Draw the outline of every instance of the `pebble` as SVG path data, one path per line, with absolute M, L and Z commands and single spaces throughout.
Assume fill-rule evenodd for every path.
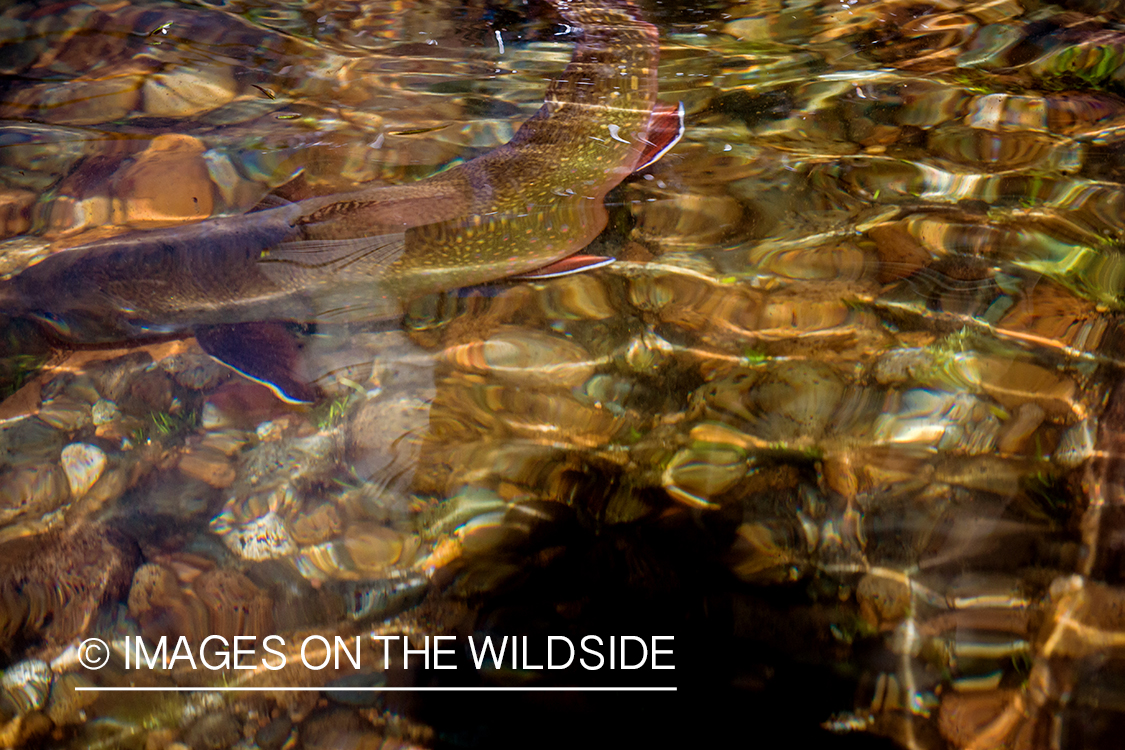
M 151 75 L 143 85 L 144 109 L 147 115 L 159 117 L 189 117 L 214 110 L 232 101 L 236 95 L 235 84 L 230 68 L 222 68 L 202 66 L 198 67 L 176 67 L 169 72 Z
M 214 487 L 223 488 L 230 486 L 236 479 L 236 471 L 230 460 L 220 450 L 202 447 L 182 456 L 179 462 L 179 470 L 187 476 L 198 479 Z
M 318 544 L 327 541 L 340 532 L 342 525 L 336 508 L 331 503 L 321 503 L 309 512 L 299 514 L 289 525 L 290 532 L 294 541 L 301 545 Z
M 99 77 L 72 80 L 64 85 L 57 85 L 42 91 L 37 105 L 50 114 L 50 121 L 70 125 L 92 125 L 120 119 L 131 113 L 139 102 L 143 77 L 133 70 L 120 68 L 112 72 L 106 71 Z M 31 93 L 34 89 L 28 89 L 26 93 Z
M 120 415 L 120 411 L 114 402 L 104 399 L 100 399 L 94 403 L 92 410 L 92 421 L 95 426 L 99 426 L 110 423 L 117 419 Z
M 441 360 L 465 372 L 491 375 L 529 387 L 547 385 L 551 386 L 572 387 L 580 385 L 590 377 L 598 365 L 583 348 L 568 339 L 533 330 L 507 328 L 498 331 L 487 339 L 453 346 L 441 353 Z
M 60 431 L 73 432 L 91 423 L 91 409 L 90 405 L 64 396 L 48 401 L 41 406 L 38 417 L 44 422 Z
M 37 416 L 18 420 L 0 430 L 0 446 L 4 451 L 1 455 L 6 463 L 15 464 L 36 461 L 53 461 L 66 441 L 65 433 L 49 425 Z
M 294 727 L 292 720 L 287 716 L 283 714 L 272 721 L 257 731 L 254 737 L 255 744 L 262 750 L 280 750 L 291 740 Z
M 146 419 L 151 413 L 170 412 L 174 402 L 172 381 L 164 372 L 155 368 L 147 368 L 137 374 L 130 380 L 128 388 L 128 396 L 122 405 L 125 410 Z
M 98 699 L 98 692 L 90 690 L 76 690 L 80 687 L 86 688 L 93 687 L 92 683 L 81 675 L 73 673 L 59 675 L 52 683 L 46 707 L 47 715 L 55 725 L 77 724 L 85 720 L 84 710 Z
M 52 673 L 47 663 L 37 659 L 31 659 L 14 664 L 5 671 L 0 679 L 0 687 L 21 715 L 42 708 L 46 702 L 52 679 Z
M 257 561 L 286 556 L 295 552 L 296 548 L 281 518 L 275 512 L 271 511 L 261 516 L 222 532 L 223 540 L 231 550 L 245 559 Z M 219 519 L 211 525 L 215 528 Z
M 404 541 L 402 535 L 392 529 L 372 524 L 355 524 L 348 528 L 344 540 L 344 546 L 355 566 L 365 573 L 378 572 L 397 562 L 404 552 Z
M 1091 419 L 1085 419 L 1066 430 L 1061 437 L 1054 455 L 1055 462 L 1064 468 L 1069 469 L 1075 468 L 1093 456 L 1096 450 L 1096 443 L 1097 423 Z
M 73 443 L 64 448 L 61 455 L 61 464 L 71 490 L 71 494 L 74 499 L 80 498 L 97 482 L 105 468 L 107 460 L 106 454 L 97 446 L 85 443 Z
M 203 602 L 209 614 L 209 633 L 222 635 L 229 639 L 239 635 L 252 635 L 261 638 L 273 631 L 273 603 L 267 594 L 244 575 L 231 569 L 215 569 L 203 573 L 190 583 L 195 598 Z
M 17 520 L 38 523 L 45 521 L 46 517 L 60 507 L 68 497 L 67 482 L 64 472 L 57 466 L 51 464 L 24 465 L 0 476 L 0 525 L 7 526 Z M 5 532 L 18 533 L 11 527 L 0 530 L 0 537 L 5 536 Z
M 230 372 L 215 360 L 202 352 L 191 350 L 178 352 L 162 359 L 157 363 L 160 367 L 173 376 L 176 382 L 185 388 L 196 390 L 202 390 L 212 388 Z

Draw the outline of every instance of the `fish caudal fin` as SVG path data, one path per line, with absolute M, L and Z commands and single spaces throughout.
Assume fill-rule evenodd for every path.
M 577 254 L 567 257 L 531 272 L 511 277 L 514 280 L 540 280 L 551 279 L 580 273 L 602 267 L 614 262 L 612 257 Z
M 657 104 L 652 111 L 645 139 L 646 145 L 634 170 L 638 171 L 647 167 L 656 162 L 680 140 L 685 130 L 683 105 L 681 101 L 676 106 L 661 104 Z
M 194 330 L 197 341 L 205 352 L 220 362 L 246 377 L 267 387 L 279 398 L 288 403 L 312 403 L 316 398 L 316 390 L 301 376 L 301 342 L 289 324 L 278 322 L 253 322 L 224 325 L 197 326 Z

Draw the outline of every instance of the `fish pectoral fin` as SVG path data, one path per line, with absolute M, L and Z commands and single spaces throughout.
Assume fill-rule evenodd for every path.
M 279 398 L 288 403 L 312 403 L 316 398 L 316 391 L 302 374 L 302 345 L 295 325 L 282 322 L 269 321 L 205 326 L 196 326 L 194 331 L 197 342 L 205 352 L 220 362 L 246 377 L 267 387 Z
M 343 270 L 360 271 L 384 267 L 391 264 L 401 256 L 405 248 L 405 233 L 342 239 L 316 239 L 288 241 L 262 252 L 258 262 L 265 264 L 276 263 L 299 267 L 303 269 L 335 272 Z
M 562 277 L 584 272 L 605 266 L 615 261 L 614 257 L 575 254 L 528 273 L 510 277 L 515 280 L 541 280 Z
M 653 109 L 644 141 L 646 145 L 633 171 L 638 171 L 647 167 L 656 162 L 682 138 L 685 130 L 683 105 L 681 101 L 675 106 L 664 104 L 657 104 Z

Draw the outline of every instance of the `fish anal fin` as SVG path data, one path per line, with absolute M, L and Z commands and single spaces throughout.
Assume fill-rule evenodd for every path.
M 528 273 L 510 277 L 516 280 L 540 280 L 556 278 L 580 273 L 599 268 L 614 262 L 614 257 L 575 254 Z
M 220 362 L 246 377 L 267 387 L 280 399 L 288 403 L 312 403 L 316 398 L 316 391 L 302 375 L 301 356 L 301 342 L 290 324 L 270 321 L 219 325 L 197 326 L 194 330 L 197 342 L 205 352 Z
M 645 147 L 633 171 L 638 171 L 649 166 L 658 160 L 680 140 L 684 133 L 684 110 L 682 102 L 676 105 L 658 104 L 653 108 L 645 138 Z

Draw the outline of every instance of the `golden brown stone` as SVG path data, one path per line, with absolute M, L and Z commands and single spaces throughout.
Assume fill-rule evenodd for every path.
M 190 136 L 164 133 L 154 138 L 149 148 L 138 156 L 133 163 L 116 176 L 113 190 L 116 222 L 138 226 L 152 226 L 206 218 L 214 211 L 213 187 L 202 156 L 206 148 L 202 142 Z M 175 179 L 169 179 L 169 175 L 175 175 Z
M 30 210 L 36 199 L 34 192 L 12 189 L 1 189 L 0 194 L 0 238 L 6 238 L 25 233 L 30 227 Z
M 221 452 L 212 448 L 202 447 L 193 450 L 181 457 L 178 465 L 181 472 L 188 476 L 201 480 L 214 487 L 222 488 L 230 486 L 234 481 L 237 475 L 235 468 L 229 459 Z
M 189 117 L 216 109 L 232 101 L 236 94 L 236 86 L 231 69 L 217 66 L 176 67 L 170 71 L 151 75 L 143 85 L 144 109 L 147 115 L 159 117 Z

